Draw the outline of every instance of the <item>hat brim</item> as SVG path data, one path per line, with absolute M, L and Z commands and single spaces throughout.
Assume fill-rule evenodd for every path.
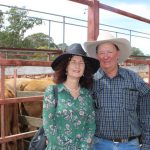
M 118 46 L 118 47 L 120 51 L 120 56 L 118 60 L 119 63 L 121 63 L 125 61 L 131 54 L 131 46 L 129 41 L 123 38 L 119 38 L 115 39 L 111 39 L 99 41 L 92 41 L 86 42 L 85 41 L 84 46 L 89 56 L 93 58 L 96 58 L 96 47 L 101 44 L 103 43 L 110 42 Z
M 52 62 L 51 66 L 54 71 L 56 70 L 57 66 L 61 64 L 61 62 L 62 62 L 69 57 L 73 56 L 71 55 L 82 56 L 84 59 L 85 57 L 85 60 L 89 62 L 90 65 L 92 70 L 92 74 L 94 74 L 98 69 L 100 65 L 99 66 L 99 61 L 94 58 L 81 55 L 73 54 L 72 54 L 67 53 L 63 54 L 59 56 Z

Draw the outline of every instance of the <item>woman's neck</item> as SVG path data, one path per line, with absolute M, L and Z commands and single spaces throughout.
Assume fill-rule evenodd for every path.
M 71 90 L 75 90 L 79 89 L 79 80 L 77 80 L 67 79 L 64 83 L 65 86 Z
M 79 81 L 75 80 L 71 80 L 67 79 L 64 83 L 64 85 L 68 90 L 75 100 L 79 95 L 80 91 L 80 88 Z

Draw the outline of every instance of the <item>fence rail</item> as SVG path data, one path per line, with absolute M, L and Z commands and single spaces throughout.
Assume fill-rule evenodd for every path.
M 62 44 L 60 43 L 65 43 L 69 44 L 75 42 L 81 42 L 81 43 L 87 40 L 87 20 L 79 19 L 71 17 L 44 12 L 35 10 L 16 7 L 0 4 L 0 7 L 13 8 L 15 8 L 28 11 L 30 15 L 24 17 L 34 18 L 39 19 L 43 21 L 42 25 L 38 28 L 38 32 L 43 32 L 53 38 L 56 43 Z M 139 47 L 138 43 L 137 43 L 134 41 L 140 38 L 141 42 L 145 43 L 145 39 L 147 43 L 150 39 L 150 33 L 143 32 L 139 31 L 133 30 L 126 28 L 119 27 L 101 23 L 99 25 L 99 30 L 102 31 L 108 31 L 118 37 L 124 37 L 124 36 L 130 40 L 132 47 L 136 47 L 140 49 L 142 52 L 143 48 L 144 47 Z M 50 49 L 51 43 L 50 39 L 47 44 Z M 99 8 L 103 7 L 104 4 L 100 4 Z M 30 32 L 30 34 L 36 33 L 35 32 L 33 27 L 33 32 Z M 40 17 L 42 18 L 38 17 L 44 15 L 46 16 Z M 32 13 L 35 13 L 33 17 L 32 14 Z M 72 32 L 71 34 L 71 39 L 70 36 L 70 32 Z M 73 34 L 73 32 L 75 37 L 72 36 Z M 5 14 L 6 14 L 6 12 L 2 12 Z M 81 32 L 83 33 L 81 37 Z M 78 35 L 75 33 L 79 33 Z M 56 33 L 57 31 L 57 35 Z
M 36 66 L 50 66 L 51 62 L 50 61 L 44 62 L 40 62 L 28 60 L 24 61 L 25 60 L 8 60 L 4 58 L 1 58 L 0 64 L 1 68 L 1 96 L 0 100 L 1 112 L 1 133 L 0 142 L 2 146 L 2 150 L 6 150 L 6 142 L 24 138 L 25 138 L 33 136 L 33 134 L 37 131 L 34 131 L 23 133 L 7 136 L 5 134 L 5 126 L 4 122 L 5 119 L 4 106 L 8 104 L 15 104 L 23 102 L 27 102 L 40 101 L 44 97 L 42 96 L 38 96 L 13 98 L 9 99 L 10 98 L 5 98 L 4 93 L 5 71 L 5 67 L 8 66 Z M 54 31 L 53 28 L 52 24 L 55 26 L 57 24 L 61 25 L 57 31 L 60 29 L 62 30 L 59 33 L 57 32 L 57 38 L 59 36 L 62 38 L 58 41 L 62 41 L 62 43 L 70 43 L 67 32 L 70 26 L 72 27 L 73 26 L 78 27 L 83 29 L 87 29 L 87 21 L 85 20 L 78 19 L 65 16 L 57 15 L 49 13 L 32 10 L 26 9 L 24 9 L 30 12 L 35 12 L 39 14 L 44 14 L 49 15 L 49 18 L 39 18 L 35 16 L 35 18 L 41 19 L 47 23 L 47 27 L 46 28 L 48 29 L 46 33 L 48 33 L 49 37 L 55 37 L 53 32 L 54 32 L 56 32 L 56 30 Z M 100 24 L 100 26 L 104 26 L 107 27 L 107 29 L 105 28 L 101 28 L 100 30 L 106 31 L 106 30 L 111 32 L 115 34 L 116 36 L 123 35 L 127 35 L 131 42 L 133 42 L 132 39 L 134 37 L 148 39 L 149 41 L 150 37 L 150 34 L 133 30 L 126 29 L 108 25 Z M 150 69 L 150 62 L 145 60 L 127 60 L 127 63 L 137 63 L 148 64 L 149 66 L 149 71 Z M 21 51 L 18 49 L 14 49 L 10 48 L 10 50 L 6 49 L 9 51 Z M 5 5 L 0 4 L 0 6 L 4 7 L 11 8 L 11 6 Z M 83 39 L 85 42 L 86 40 L 86 33 Z M 91 1 L 88 1 L 88 4 L 91 5 Z M 112 28 L 115 30 L 112 30 L 108 29 L 108 28 Z M 50 47 L 50 42 L 49 40 L 48 46 Z M 5 49 L 6 48 L 1 48 L 1 50 Z M 87 2 L 85 1 L 81 1 L 85 3 Z M 150 72 L 149 74 L 149 80 L 150 78 Z M 23 9 L 23 8 L 17 8 L 19 9 Z M 73 42 L 78 40 L 73 40 Z M 54 17 L 56 18 L 54 20 L 53 16 Z M 80 34 L 79 36 L 76 38 L 79 38 Z M 31 50 L 32 49 L 28 50 L 31 51 Z M 32 16 L 27 16 L 30 17 Z M 86 30 L 85 33 L 87 32 Z
M 31 66 L 46 67 L 50 67 L 52 62 L 52 61 L 49 60 L 45 61 L 40 61 L 26 60 L 8 59 L 4 57 L 5 58 L 1 57 L 6 55 L 1 55 L 0 61 L 1 71 L 1 80 L 0 85 L 1 89 L 0 94 L 0 99 L 1 123 L 1 130 L 0 143 L 2 147 L 2 150 L 5 150 L 6 148 L 6 143 L 11 142 L 9 141 L 14 141 L 31 137 L 35 134 L 36 131 L 32 131 L 28 132 L 19 133 L 11 135 L 6 135 L 5 131 L 6 125 L 5 118 L 6 120 L 5 111 L 5 107 L 3 106 L 10 104 L 18 104 L 25 102 L 42 102 L 43 96 L 43 95 L 36 96 L 22 97 L 9 98 L 5 98 L 4 92 L 6 87 L 5 86 L 5 75 L 6 67 L 11 66 L 11 67 L 20 66 Z M 47 56 L 50 52 L 53 55 L 59 55 L 63 52 L 60 50 L 52 50 L 54 51 L 48 50 L 41 50 L 29 49 L 29 51 L 40 51 L 47 54 Z M 20 50 L 22 49 L 8 48 L 0 48 L 1 51 L 7 51 L 8 53 L 12 51 L 28 51 L 28 49 Z M 13 77 L 14 75 L 14 81 L 16 81 L 16 77 L 18 76 L 12 74 Z M 16 84 L 15 82 L 14 84 Z M 28 117 L 27 119 L 29 119 Z M 31 118 L 30 119 L 31 121 Z

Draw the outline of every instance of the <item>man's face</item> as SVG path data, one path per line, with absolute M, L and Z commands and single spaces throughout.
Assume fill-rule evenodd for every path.
M 100 45 L 99 46 L 97 52 L 97 58 L 100 62 L 100 65 L 102 69 L 106 70 L 111 69 L 111 70 L 116 68 L 118 65 L 118 60 L 120 53 L 119 49 L 118 51 L 114 44 L 110 43 L 104 43 Z

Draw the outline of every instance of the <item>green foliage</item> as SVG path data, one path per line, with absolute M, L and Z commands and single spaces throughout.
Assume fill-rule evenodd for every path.
M 24 35 L 27 30 L 32 29 L 35 25 L 39 25 L 42 24 L 42 20 L 41 19 L 31 18 L 27 17 L 27 13 L 29 13 L 25 10 L 21 10 L 13 7 L 8 12 L 7 10 L 8 18 L 6 20 L 8 21 L 7 25 L 5 24 L 4 23 L 4 17 L 2 12 L 0 12 L 0 23 L 2 27 L 3 25 L 4 30 L 1 30 L 0 33 L 0 46 L 3 47 L 11 47 L 20 48 L 27 47 L 28 43 L 26 42 L 24 42 Z
M 144 54 L 139 48 L 133 47 L 132 46 L 132 51 L 131 55 L 136 56 L 144 56 Z
M 27 17 L 27 13 L 29 13 L 25 10 L 21 10 L 16 8 L 11 8 L 9 12 L 8 13 L 10 14 L 8 18 L 8 20 L 10 24 L 11 25 L 7 26 L 6 31 L 11 32 L 15 32 L 16 35 L 20 35 L 20 37 L 24 37 L 24 33 L 29 29 L 31 29 L 35 26 L 33 25 L 40 25 L 42 22 L 42 20 L 40 19 L 31 18 Z
M 4 22 L 4 16 L 1 10 L 0 11 L 0 32 L 2 30 Z
M 35 26 L 43 24 L 41 19 L 29 17 L 27 16 L 28 12 L 27 10 L 23 9 L 17 9 L 17 7 L 12 7 L 7 11 L 5 15 L 4 15 L 2 11 L 0 11 L 0 47 L 20 48 L 24 48 L 41 49 L 59 49 L 59 48 L 54 42 L 53 38 L 43 33 L 37 33 L 30 35 L 25 38 L 25 34 L 27 30 L 31 29 Z M 47 54 L 45 52 L 45 54 L 38 52 L 30 53 L 32 52 L 9 52 L 9 54 L 7 54 L 7 58 L 15 58 L 19 57 L 20 59 L 47 60 L 48 58 Z M 61 45 L 61 47 L 63 46 L 64 48 L 64 45 Z M 54 58 L 52 57 L 51 57 L 52 59 Z M 33 57 L 32 55 L 33 53 Z
M 44 61 L 48 60 L 48 55 L 45 53 L 34 53 L 33 56 L 33 60 L 37 60 Z
M 68 48 L 68 45 L 65 43 L 60 44 L 58 45 L 59 49 L 60 49 L 64 51 Z
M 54 48 L 57 49 L 58 47 L 54 42 L 53 38 L 48 36 L 49 35 L 47 35 L 43 33 L 35 33 L 37 34 L 28 35 L 30 36 L 26 37 L 24 41 L 28 42 L 30 46 L 30 47 L 38 49 L 40 47 L 47 47 L 46 50 L 47 48 L 48 50 L 48 45 L 50 45 L 50 48 Z

